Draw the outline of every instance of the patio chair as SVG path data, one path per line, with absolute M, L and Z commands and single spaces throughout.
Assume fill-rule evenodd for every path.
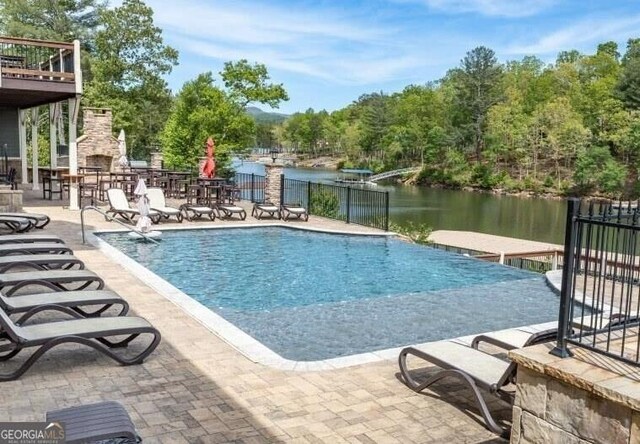
M 281 204 L 281 211 L 282 219 L 286 221 L 296 217 L 297 219 L 301 219 L 308 222 L 309 215 L 307 209 L 300 204 Z
M 45 243 L 57 243 L 64 244 L 64 241 L 60 237 L 53 235 L 24 234 L 19 234 L 15 235 L 0 235 L 0 244 L 30 243 L 36 243 L 40 242 Z
M 196 219 L 200 219 L 202 216 L 207 215 L 211 221 L 214 221 L 216 216 L 215 213 L 215 209 L 208 206 L 203 205 L 195 203 L 185 203 L 180 206 L 180 209 L 184 214 L 188 221 L 192 221 Z
M 56 243 L 46 243 L 24 243 L 4 244 L 0 244 L 0 256 L 6 256 L 16 254 L 20 255 L 29 254 L 73 254 L 72 249 L 64 244 Z
M 113 217 L 118 216 L 122 217 L 129 223 L 133 224 L 134 218 L 140 214 L 138 209 L 130 207 L 128 200 L 123 190 L 119 188 L 111 188 L 107 190 L 107 198 L 110 208 L 105 212 L 108 214 L 113 214 Z M 153 223 L 158 223 L 161 216 L 156 210 L 150 210 L 149 216 Z M 109 217 L 105 218 L 109 221 Z
M 45 227 L 45 226 L 49 224 L 50 220 L 49 216 L 44 214 L 34 213 L 8 213 L 2 212 L 4 213 L 0 213 L 0 216 L 14 217 L 25 218 L 29 220 L 34 224 L 34 228 L 41 229 Z
M 23 233 L 29 231 L 35 227 L 33 223 L 29 219 L 22 217 L 0 215 L 0 224 L 2 224 L 13 233 Z
M 64 424 L 65 434 L 65 443 L 70 444 L 80 444 L 98 442 L 136 443 L 143 441 L 138 435 L 134 425 L 128 413 L 120 403 L 113 401 L 106 401 L 88 405 L 81 405 L 48 412 L 45 419 L 47 423 L 55 422 Z
M 0 326 L 2 330 L 0 342 L 0 361 L 5 361 L 15 356 L 23 350 L 30 348 L 37 348 L 35 352 L 15 370 L 0 375 L 0 381 L 8 381 L 17 379 L 22 375 L 41 357 L 50 349 L 58 345 L 72 343 L 85 345 L 98 351 L 123 365 L 139 364 L 154 351 L 161 339 L 159 331 L 143 318 L 126 316 L 114 317 L 103 317 L 68 320 L 22 326 L 16 325 L 4 311 L 0 309 Z M 149 334 L 153 336 L 151 343 L 140 352 L 131 357 L 127 357 L 116 353 L 110 349 L 126 347 L 131 341 L 144 334 Z M 119 336 L 126 336 L 125 339 L 112 339 Z
M 167 219 L 173 216 L 176 217 L 177 221 L 181 223 L 183 219 L 182 211 L 176 208 L 170 207 L 167 206 L 165 196 L 163 190 L 160 188 L 148 188 L 147 193 L 150 203 L 150 208 L 158 212 L 163 217 Z
M 280 212 L 280 208 L 276 205 L 269 201 L 263 202 L 255 202 L 252 211 L 252 216 L 258 219 L 262 219 L 265 214 L 272 218 L 280 219 L 281 215 Z
M 96 274 L 88 270 L 46 270 L 42 271 L 33 271 L 15 272 L 0 274 L 0 290 L 5 290 L 4 294 L 8 296 L 15 294 L 18 290 L 27 286 L 41 286 L 55 291 L 82 290 L 94 284 L 98 290 L 104 288 L 104 281 Z M 67 284 L 78 284 L 79 286 L 75 288 L 68 288 Z
M 58 311 L 69 315 L 75 318 L 92 317 L 99 316 L 114 305 L 121 307 L 116 316 L 126 315 L 129 309 L 129 304 L 115 292 L 107 290 L 76 290 L 71 291 L 52 292 L 7 296 L 0 292 L 0 308 L 9 315 L 18 314 L 24 314 L 15 324 L 22 325 L 30 318 L 39 312 L 48 311 Z M 89 306 L 99 306 L 93 310 L 85 310 Z
M 420 349 L 413 347 L 406 347 L 400 352 L 399 359 L 400 374 L 403 381 L 407 386 L 416 392 L 420 392 L 447 376 L 457 378 L 469 386 L 473 393 L 487 428 L 493 432 L 507 438 L 510 433 L 509 429 L 504 428 L 497 424 L 490 412 L 480 389 L 484 390 L 511 405 L 514 401 L 514 394 L 512 390 L 505 390 L 507 386 L 515 383 L 517 366 L 514 362 L 504 360 L 457 342 L 449 341 L 439 341 L 421 345 Z M 411 375 L 406 362 L 408 354 L 438 366 L 442 369 L 422 382 L 415 381 Z M 530 335 L 524 346 L 527 346 L 550 341 L 557 337 L 557 330 L 549 330 Z
M 26 254 L 22 255 L 18 255 L 0 256 L 0 273 L 5 273 L 14 268 L 28 268 L 38 270 L 52 270 L 56 269 L 63 270 L 68 270 L 73 268 L 84 269 L 85 265 L 80 259 L 73 255 L 69 254 Z
M 245 210 L 241 207 L 231 203 L 215 203 L 215 207 L 218 212 L 218 218 L 231 218 L 235 214 L 239 215 L 240 220 L 245 220 L 247 215 Z

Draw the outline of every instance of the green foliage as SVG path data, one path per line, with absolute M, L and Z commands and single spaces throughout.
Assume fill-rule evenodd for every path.
M 420 244 L 428 245 L 433 242 L 429 239 L 432 233 L 432 228 L 426 224 L 418 224 L 411 221 L 407 224 L 400 225 L 393 223 L 390 224 L 390 230 L 408 238 L 414 242 Z
M 220 74 L 229 95 L 229 99 L 237 104 L 243 109 L 250 103 L 259 103 L 268 105 L 273 108 L 278 108 L 280 101 L 288 101 L 288 95 L 282 84 L 274 84 L 268 83 L 269 77 L 267 69 L 265 65 L 256 63 L 252 65 L 247 60 L 243 59 L 236 62 L 226 62 L 223 69 Z
M 335 219 L 339 219 L 340 209 L 340 203 L 337 195 L 331 192 L 320 189 L 314 189 L 311 194 L 311 200 L 309 206 L 310 213 L 314 215 Z
M 579 191 L 586 192 L 590 192 L 598 190 L 606 194 L 614 194 L 620 192 L 625 184 L 627 173 L 627 167 L 621 164 L 614 159 L 607 147 L 597 146 L 587 150 L 582 151 L 578 156 L 576 163 L 576 169 L 574 175 L 574 179 Z
M 127 145 L 132 149 L 133 157 L 144 158 L 149 154 L 150 148 L 158 143 L 158 136 L 167 118 L 171 103 L 171 96 L 163 76 L 171 72 L 173 66 L 177 64 L 178 55 L 177 51 L 163 43 L 162 30 L 153 24 L 153 11 L 141 0 L 124 0 L 119 7 L 102 11 L 100 18 L 102 26 L 95 36 L 95 50 L 90 57 L 91 65 L 91 74 L 88 82 L 85 86 L 85 95 L 84 104 L 92 106 L 109 107 L 113 109 L 114 121 L 114 131 L 125 130 L 127 137 Z
M 254 132 L 254 122 L 241 107 L 230 99 L 224 91 L 214 85 L 214 81 L 211 73 L 205 73 L 186 83 L 176 97 L 168 121 L 160 137 L 162 143 L 165 163 L 169 168 L 186 169 L 197 169 L 199 158 L 205 155 L 204 145 L 208 137 L 213 137 L 216 143 L 216 161 L 217 169 L 223 170 L 229 166 L 232 152 L 242 149 L 251 143 Z

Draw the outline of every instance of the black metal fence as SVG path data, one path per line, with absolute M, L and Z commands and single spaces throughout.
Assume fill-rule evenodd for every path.
M 264 201 L 265 180 L 265 176 L 255 174 L 239 173 L 235 173 L 235 179 L 236 185 L 240 189 L 241 199 L 253 202 L 260 202 Z
M 288 204 L 300 204 L 307 208 L 310 214 L 385 230 L 389 229 L 389 196 L 388 192 L 345 186 L 340 186 L 286 178 L 282 175 L 281 184 L 281 202 Z
M 558 344 L 552 353 L 564 357 L 570 354 L 567 344 L 572 344 L 635 365 L 640 365 L 640 256 L 640 215 L 637 205 L 629 203 L 625 205 L 599 205 L 593 204 L 583 205 L 576 199 L 569 200 L 565 237 L 564 257 L 559 322 Z
M 385 230 L 389 229 L 389 193 L 362 188 L 342 186 L 290 179 L 281 176 L 280 187 L 281 191 L 280 202 L 287 204 L 299 204 L 305 207 L 311 215 L 315 215 Z M 257 202 L 264 201 L 266 181 L 265 176 L 242 173 L 236 173 L 235 178 L 236 184 L 240 189 L 242 199 Z

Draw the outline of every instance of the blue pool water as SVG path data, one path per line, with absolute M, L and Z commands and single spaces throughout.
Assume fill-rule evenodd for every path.
M 121 233 L 100 233 L 103 239 L 284 357 L 295 360 L 317 360 L 553 320 L 557 316 L 559 300 L 540 275 L 406 242 L 392 238 L 327 234 L 278 227 L 164 231 L 159 245 L 136 241 Z

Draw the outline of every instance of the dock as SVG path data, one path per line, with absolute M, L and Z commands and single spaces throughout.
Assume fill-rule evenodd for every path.
M 474 250 L 482 252 L 497 254 L 503 253 L 508 254 L 562 250 L 564 246 L 556 244 L 514 238 L 467 231 L 437 230 L 431 234 L 430 239 L 433 243 L 464 249 Z

